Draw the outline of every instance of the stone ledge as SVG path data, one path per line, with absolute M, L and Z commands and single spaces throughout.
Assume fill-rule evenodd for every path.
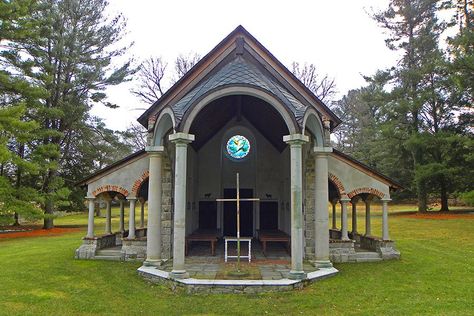
M 282 279 L 278 280 L 223 280 L 201 279 L 188 278 L 184 279 L 172 279 L 168 272 L 153 267 L 143 266 L 137 270 L 140 275 L 151 282 L 164 284 L 168 286 L 173 290 L 180 288 L 184 289 L 188 293 L 257 293 L 266 292 L 287 291 L 295 289 L 299 289 L 315 281 L 335 275 L 339 270 L 332 268 L 322 269 L 309 273 L 305 279 L 301 280 Z

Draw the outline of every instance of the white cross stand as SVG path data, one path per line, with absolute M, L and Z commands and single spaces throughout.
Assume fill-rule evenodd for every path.
M 251 259 L 250 257 L 251 245 L 251 238 L 246 238 L 248 237 L 242 238 L 240 236 L 240 201 L 259 201 L 259 198 L 245 198 L 241 199 L 240 196 L 239 173 L 236 173 L 236 199 L 216 199 L 216 201 L 221 202 L 236 202 L 237 208 L 236 216 L 237 226 L 237 237 L 225 237 L 225 260 L 227 263 L 227 258 L 237 258 L 237 270 L 240 271 L 240 258 L 248 256 L 241 256 L 240 251 L 240 241 L 248 241 L 249 245 L 249 253 L 248 257 L 249 263 Z M 227 249 L 227 241 L 237 241 L 237 256 L 228 256 Z

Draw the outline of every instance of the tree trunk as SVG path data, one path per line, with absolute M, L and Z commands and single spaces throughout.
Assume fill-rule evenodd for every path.
M 52 201 L 48 200 L 46 203 L 44 213 L 45 216 L 44 219 L 43 229 L 50 229 L 54 228 L 54 224 L 52 214 L 53 216 L 53 205 Z
M 20 226 L 19 219 L 19 215 L 16 211 L 14 214 L 14 221 L 15 219 L 13 226 Z
M 428 203 L 427 198 L 427 194 L 425 186 L 423 183 L 419 183 L 421 184 L 417 184 L 417 188 L 418 206 L 418 212 L 427 212 L 428 208 L 427 205 Z
M 441 179 L 440 187 L 441 203 L 441 207 L 440 212 L 447 212 L 449 211 L 448 202 L 448 195 L 446 185 L 444 179 Z

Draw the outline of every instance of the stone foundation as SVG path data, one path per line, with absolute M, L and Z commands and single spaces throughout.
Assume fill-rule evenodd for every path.
M 309 273 L 304 280 L 292 280 L 288 279 L 274 280 L 209 280 L 188 278 L 186 279 L 173 279 L 168 272 L 151 267 L 142 266 L 138 269 L 138 273 L 147 280 L 153 283 L 163 284 L 174 291 L 184 291 L 189 294 L 202 293 L 213 293 L 220 294 L 224 293 L 247 294 L 267 292 L 274 292 L 287 291 L 297 289 L 301 289 L 305 286 L 310 284 L 315 281 L 327 278 L 336 274 L 338 270 L 334 268 L 324 269 Z
M 97 251 L 101 249 L 108 248 L 116 246 L 117 234 L 107 234 L 109 235 L 96 236 L 91 238 L 85 237 L 83 239 L 83 243 L 77 250 L 76 248 L 75 257 L 77 259 L 93 259 Z
M 133 239 L 123 239 L 122 242 L 121 259 L 127 261 L 138 260 L 142 261 L 146 259 L 146 237 L 140 237 Z
M 330 252 L 330 260 L 335 263 L 350 262 L 356 262 L 357 257 L 354 246 L 355 242 L 352 240 L 345 241 L 339 240 L 330 240 L 329 248 Z

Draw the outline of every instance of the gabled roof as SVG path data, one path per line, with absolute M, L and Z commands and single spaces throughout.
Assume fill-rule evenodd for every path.
M 330 118 L 332 129 L 342 121 L 299 80 L 242 26 L 239 26 L 205 56 L 157 101 L 139 117 L 138 121 L 147 128 L 149 117 L 157 114 L 160 110 L 169 105 L 175 114 L 178 124 L 194 101 L 208 92 L 224 85 L 235 84 L 247 84 L 262 88 L 271 92 L 293 113 L 297 122 L 302 126 L 302 117 L 306 108 L 312 105 L 320 114 Z
M 141 158 L 142 156 L 146 155 L 146 153 L 145 149 L 143 149 L 124 157 L 124 158 L 113 163 L 97 171 L 85 178 L 75 183 L 76 186 L 83 186 L 87 184 L 88 184 L 89 180 L 107 173 L 115 171 L 115 169 L 118 169 L 132 160 L 135 159 Z

